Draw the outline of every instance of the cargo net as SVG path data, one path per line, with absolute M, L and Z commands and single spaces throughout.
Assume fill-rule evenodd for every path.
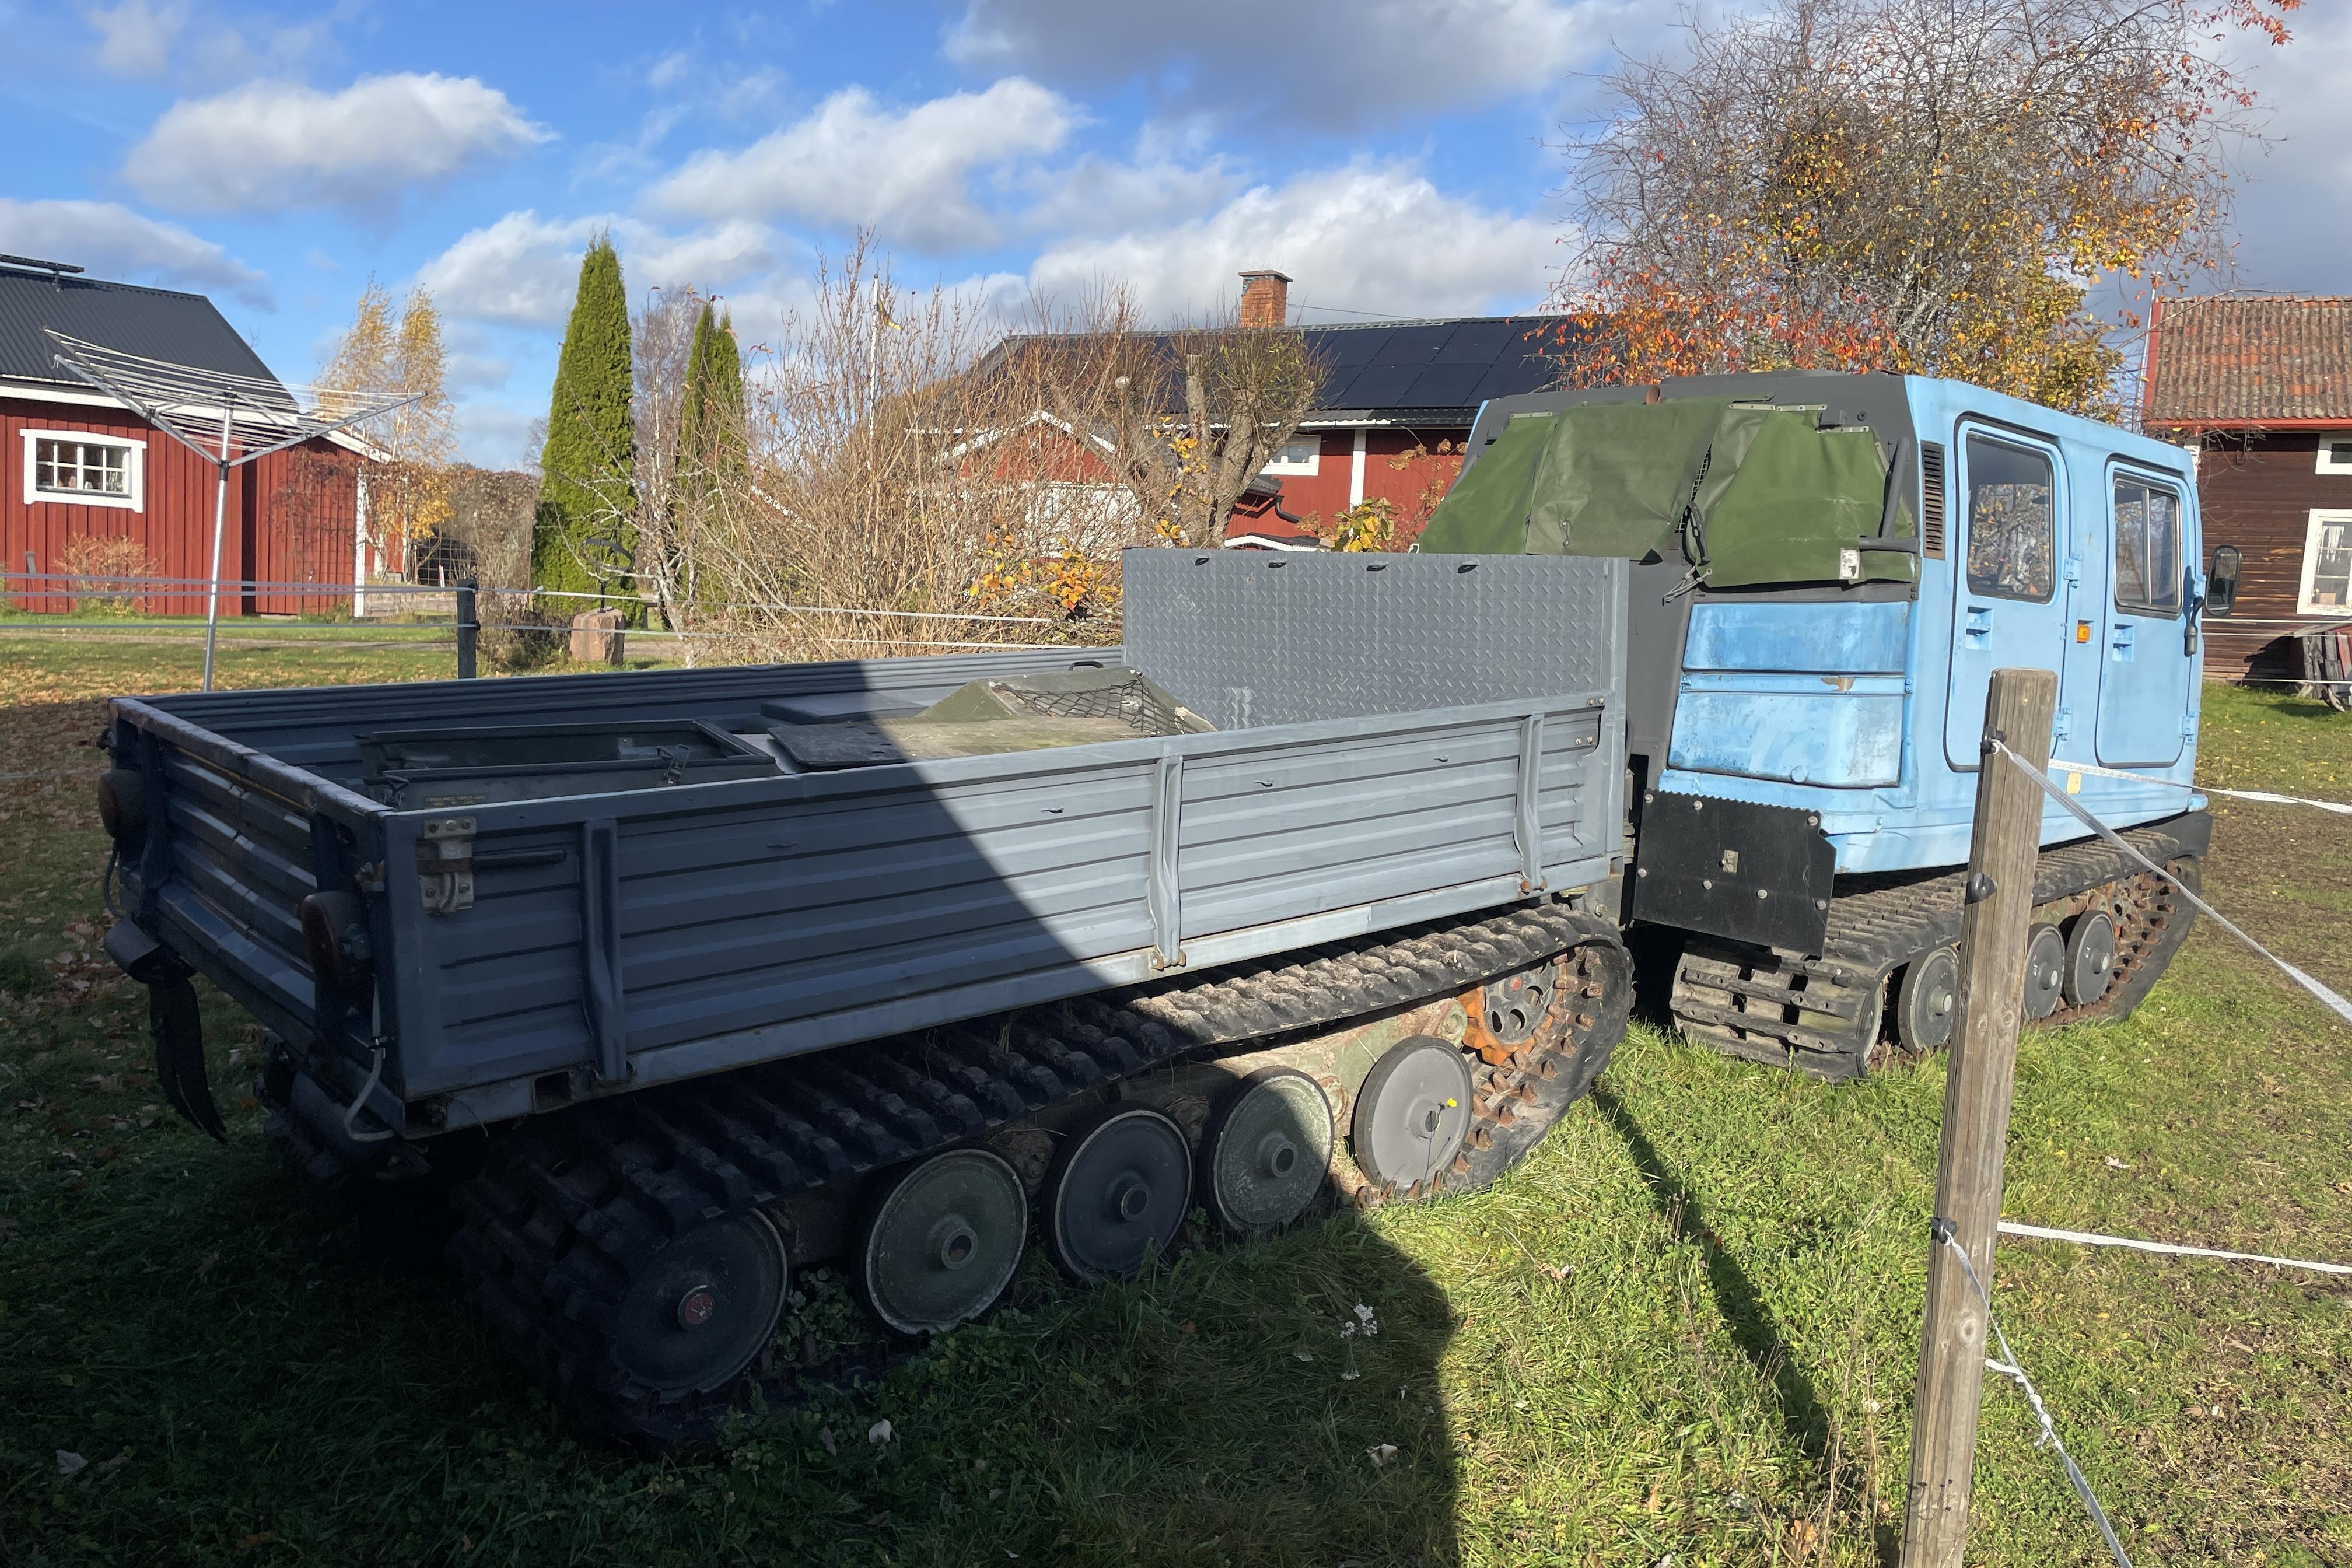
M 1186 733 L 1192 728 L 1184 721 L 1173 699 L 1139 673 L 1129 672 L 1125 680 L 1066 691 L 1044 690 L 1014 683 L 1000 683 L 993 688 L 1008 704 L 1040 716 L 1076 719 L 1110 719 L 1121 721 L 1141 736 L 1162 737 Z

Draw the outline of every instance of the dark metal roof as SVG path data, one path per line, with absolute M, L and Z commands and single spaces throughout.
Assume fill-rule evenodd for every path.
M 1301 328 L 1311 351 L 1326 367 L 1326 381 L 1314 417 L 1345 412 L 1376 416 L 1473 409 L 1490 398 L 1534 393 L 1552 385 L 1561 374 L 1559 316 L 1517 316 L 1318 325 Z
M 1547 390 L 1561 379 L 1564 340 L 1584 336 L 1569 317 L 1528 315 L 1378 321 L 1297 328 L 1324 370 L 1324 386 L 1307 419 L 1309 425 L 1361 420 L 1465 424 L 1486 400 Z M 1024 334 L 1008 338 L 987 355 L 982 366 L 1032 345 L 1078 340 Z M 1175 333 L 1159 334 L 1159 351 L 1173 360 Z
M 110 348 L 158 360 L 246 376 L 274 379 L 273 374 L 205 296 L 0 266 L 0 376 L 81 384 L 52 363 L 52 347 L 42 332 L 45 327 Z

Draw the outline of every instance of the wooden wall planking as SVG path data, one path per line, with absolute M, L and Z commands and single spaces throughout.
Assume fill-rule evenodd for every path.
M 28 552 L 40 573 L 61 572 L 66 543 L 76 536 L 122 537 L 139 541 L 158 576 L 195 579 L 208 575 L 216 469 L 181 444 L 125 410 L 0 397 L 0 571 L 24 573 Z M 357 456 L 329 442 L 314 441 L 234 469 L 230 476 L 222 561 L 223 578 L 347 586 L 352 574 L 359 467 Z M 27 430 L 83 431 L 140 442 L 145 452 L 142 503 L 135 509 L 26 499 Z M 289 614 L 333 608 L 335 595 L 265 591 L 224 596 L 222 614 Z M 155 595 L 142 603 L 147 614 L 201 615 L 206 596 L 199 587 Z M 72 601 L 30 591 L 57 585 L 14 583 L 7 602 L 21 609 L 68 614 Z

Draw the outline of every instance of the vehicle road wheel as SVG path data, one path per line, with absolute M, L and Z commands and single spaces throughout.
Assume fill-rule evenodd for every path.
M 1057 1266 L 1083 1281 L 1134 1274 L 1154 1250 L 1165 1255 L 1190 1208 L 1192 1153 L 1180 1127 L 1163 1112 L 1146 1107 L 1116 1103 L 1067 1135 L 1046 1182 L 1043 1197 L 1048 1247 Z
M 1454 1045 L 1433 1037 L 1417 1036 L 1404 1038 L 1376 1061 L 1359 1089 L 1349 1133 L 1355 1162 L 1375 1186 L 1392 1185 L 1399 1190 L 1428 1185 L 1449 1166 L 1461 1147 L 1472 1116 L 1472 1081 L 1467 1061 Z
M 2116 943 L 2114 921 L 2104 910 L 2090 910 L 2076 917 L 2068 934 L 2065 950 L 2064 1001 L 2072 1007 L 2082 1007 L 2099 1002 L 2109 986 L 2116 956 Z
M 1915 957 L 1906 966 L 1896 991 L 1895 1020 L 1898 1042 L 1908 1056 L 1924 1057 L 1947 1047 L 1953 1033 L 1958 973 L 1956 949 L 1944 945 Z
M 1213 1115 L 1202 1139 L 1199 1160 L 1199 1181 L 1208 1210 L 1229 1230 L 1244 1234 L 1277 1228 L 1299 1218 L 1324 1187 L 1336 1133 L 1329 1104 L 1321 1088 L 1309 1076 L 1289 1068 L 1273 1068 L 1251 1075 L 1228 1093 Z
M 1531 1038 L 1546 1019 L 1552 1005 L 1552 963 L 1548 963 L 1486 983 L 1482 991 L 1482 1021 L 1486 1033 L 1500 1045 L 1515 1045 Z
M 708 1394 L 721 1388 L 743 1372 L 769 1346 L 789 1289 L 790 1268 L 783 1240 L 771 1221 L 758 1211 L 741 1211 L 709 1219 L 680 1235 L 656 1253 L 626 1288 L 614 1319 L 612 1346 L 615 1363 L 644 1387 L 665 1395 Z
M 1028 1197 L 1017 1173 L 1003 1158 L 984 1149 L 954 1149 L 907 1165 L 882 1187 L 870 1206 L 856 1255 L 858 1289 L 879 1320 L 901 1333 L 939 1332 L 980 1316 L 997 1301 L 1017 1270 L 1026 1239 Z
M 2056 1009 L 2063 995 L 2067 968 L 2067 942 L 2057 926 L 2039 923 L 2029 931 L 2026 953 L 2026 973 L 2023 998 L 2025 1018 L 2037 1022 L 2049 1017 Z

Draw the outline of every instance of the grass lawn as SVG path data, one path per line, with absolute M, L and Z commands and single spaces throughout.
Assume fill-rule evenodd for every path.
M 246 1094 L 257 1032 L 215 995 L 206 1002 L 216 1089 L 235 1135 L 224 1151 L 172 1118 L 149 1079 L 140 996 L 98 953 L 102 839 L 79 776 L 0 779 L 0 1560 L 11 1563 L 593 1563 L 1117 1562 L 1298 1564 L 1891 1563 L 1899 1523 L 1943 1073 L 1940 1062 L 1835 1089 L 1717 1058 L 1637 1025 L 1601 1085 L 1519 1173 L 1481 1196 L 1328 1222 L 1250 1247 L 1195 1245 L 1145 1281 L 1082 1292 L 1032 1257 L 1009 1310 L 954 1335 L 860 1394 L 829 1394 L 682 1456 L 652 1460 L 581 1446 L 500 1359 L 399 1215 L 313 1197 L 269 1164 Z M 2329 1277 L 2013 1241 L 2000 1248 L 1998 1309 L 2138 1563 L 2352 1564 L 2352 1288 Z M 2021 1048 L 2006 1210 L 2012 1218 L 2301 1257 L 2352 1258 L 2352 1036 L 2221 933 L 2205 930 L 2129 1023 L 2028 1037 Z M 2304 968 L 2352 991 L 2352 822 L 2284 808 L 2227 805 L 2207 884 L 2216 902 Z M 0 630 L 0 773 L 95 772 L 100 698 L 192 683 L 194 647 L 38 643 Z M 1987 1388 L 1971 1562 L 2095 1564 L 2104 1554 L 2015 1392 Z M 2352 798 L 2352 721 L 2286 698 L 2212 691 L 2203 746 L 2213 782 Z M 225 685 L 440 677 L 447 651 L 327 647 L 226 652 Z M 814 1280 L 805 1320 L 835 1310 L 838 1289 Z M 1363 1306 L 1380 1332 L 1342 1335 Z

